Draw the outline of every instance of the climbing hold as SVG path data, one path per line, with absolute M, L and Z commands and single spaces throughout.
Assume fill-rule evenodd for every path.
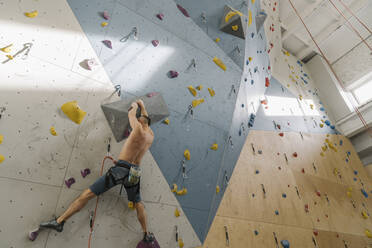
M 299 95 L 299 99 L 302 100 L 303 98 L 303 96 L 301 95 Z
M 152 40 L 151 42 L 154 47 L 157 47 L 159 45 L 159 41 L 157 40 Z
M 111 19 L 110 18 L 108 11 L 103 11 L 103 18 L 107 20 Z
M 279 136 L 283 137 L 284 135 L 285 134 L 281 132 L 280 134 L 279 132 Z
M 4 136 L 0 135 L 0 145 L 2 143 L 4 138 L 2 137 Z
M 305 212 L 308 213 L 309 211 L 309 205 L 307 204 L 305 204 Z
M 178 244 L 179 248 L 183 248 L 184 247 L 184 243 L 182 239 L 180 237 L 178 240 Z
M 252 23 L 252 13 L 249 9 L 248 16 L 248 28 Z
M 179 76 L 177 75 L 179 75 L 177 71 L 171 70 L 168 72 L 168 74 L 170 78 L 175 78 Z
M 216 43 L 220 42 L 221 39 L 220 38 L 216 38 L 215 41 Z
M 297 158 L 298 155 L 297 152 L 295 152 L 291 155 L 296 158 Z
M 315 236 L 318 236 L 319 233 L 318 230 L 314 230 L 313 233 Z
M 150 98 L 158 95 L 160 93 L 156 92 L 150 92 L 152 93 L 148 93 L 146 96 Z
M 325 145 L 321 147 L 324 153 L 327 149 L 327 146 Z
M 331 126 L 329 125 L 331 124 L 329 120 L 326 120 L 325 123 L 327 126 Z
M 372 233 L 367 229 L 366 228 L 365 233 L 368 238 L 372 238 Z
M 11 55 L 6 55 L 6 56 L 9 60 L 13 60 L 15 58 Z
M 213 89 L 209 88 L 208 89 L 209 92 L 211 97 L 213 97 L 215 95 L 215 91 Z
M 2 52 L 6 53 L 10 53 L 11 51 L 11 47 L 12 49 L 13 44 L 11 44 L 7 46 L 0 49 Z
M 183 195 L 187 194 L 187 190 L 188 189 L 184 188 L 183 189 L 176 192 L 177 195 Z
M 284 192 L 282 195 L 283 198 L 286 198 L 287 196 Z
M 177 4 L 177 7 L 185 17 L 190 17 L 189 14 L 186 9 L 184 9 L 181 5 Z
M 193 100 L 192 103 L 193 108 L 194 108 L 204 102 L 204 101 L 203 97 L 202 99 Z
M 283 247 L 284 248 L 290 248 L 290 244 L 288 240 L 281 240 L 281 242 L 280 242 Z
M 259 174 L 259 170 L 257 170 L 256 169 L 255 174 Z
M 31 12 L 26 12 L 24 13 L 26 17 L 33 18 L 38 16 L 38 11 L 36 10 Z
M 325 124 L 321 123 L 318 125 L 322 128 L 325 126 L 323 125 Z
M 279 215 L 279 211 L 277 210 L 275 210 L 275 215 Z
M 256 230 L 255 229 L 254 233 L 256 236 L 260 233 Z
M 354 170 L 354 174 L 357 175 L 358 175 L 358 171 L 356 170 Z M 0 143 L 1 143 L 1 142 L 0 141 Z
M 262 100 L 261 99 L 261 104 L 266 105 L 268 104 L 266 103 L 268 103 L 266 99 Z
M 102 22 L 101 25 L 103 27 L 107 26 L 108 24 L 108 22 Z
M 321 197 L 321 195 L 320 191 L 317 190 L 316 192 L 317 196 Z
M 190 152 L 187 148 L 184 152 L 184 156 L 186 160 L 190 160 L 191 157 Z
M 343 140 L 340 140 L 339 143 L 340 146 L 344 145 L 343 144 Z
M 0 154 L 0 163 L 2 163 L 5 159 L 5 157 L 4 156 Z
M 218 144 L 214 143 L 216 144 L 214 144 L 209 148 L 216 151 L 217 149 L 218 151 Z
M 325 155 L 322 151 L 320 154 L 323 158 Z
M 103 40 L 102 43 L 106 45 L 108 48 L 112 49 L 112 42 L 109 40 Z
M 128 208 L 132 210 L 134 210 L 134 203 L 131 201 L 129 201 L 128 204 Z
M 80 171 L 83 178 L 84 178 L 91 173 L 90 169 L 88 168 L 85 169 Z
M 234 25 L 231 27 L 233 31 L 237 31 L 239 27 L 238 25 Z
M 70 101 L 72 102 L 68 102 L 62 105 L 61 109 L 69 119 L 78 124 L 80 124 L 83 120 L 86 114 L 86 112 L 81 109 L 80 108 L 77 104 L 77 101 Z
M 214 56 L 213 60 L 217 66 L 219 66 L 222 70 L 226 71 L 226 66 L 219 58 L 215 57 Z
M 365 198 L 368 198 L 368 193 L 363 189 L 361 189 L 361 191 Z
M 163 122 L 164 124 L 169 125 L 170 121 L 167 117 Z
M 188 89 L 193 96 L 196 96 L 197 94 L 197 93 L 196 89 L 192 86 L 191 85 L 186 87 L 188 88 Z
M 251 83 L 252 86 L 254 84 L 254 80 L 252 78 Z
M 265 87 L 269 87 L 270 85 L 270 81 L 268 77 L 266 77 L 265 80 Z
M 216 189 L 216 193 L 219 193 L 220 192 L 220 188 L 217 184 Z
M 98 65 L 97 61 L 93 58 L 89 59 L 87 59 L 85 60 L 86 66 L 89 70 L 93 70 L 94 67 Z
M 361 213 L 363 218 L 366 219 L 368 219 L 369 216 L 368 215 L 365 211 L 361 211 L 363 212 Z
M 305 169 L 303 167 L 301 171 L 304 175 L 305 172 Z
M 72 187 L 70 186 L 75 183 L 75 179 L 72 177 L 67 180 L 65 180 L 65 183 L 68 188 Z
M 255 196 L 255 194 L 253 192 L 252 195 L 253 199 Z
M 173 184 L 173 187 L 171 191 L 171 192 L 175 193 L 173 192 L 177 192 L 178 188 L 179 187 L 175 184 Z
M 240 16 L 244 16 L 243 15 L 241 12 L 237 11 L 230 11 L 226 14 L 225 19 L 225 23 L 228 23 L 231 18 L 237 14 Z
M 258 154 L 262 154 L 262 150 L 258 150 Z
M 178 208 L 176 208 L 174 213 L 175 217 L 179 217 L 180 216 L 180 212 L 179 212 Z
M 161 20 L 163 20 L 164 16 L 164 14 L 160 13 L 156 15 L 157 18 Z
M 199 91 L 201 91 L 203 89 L 203 85 L 200 85 L 195 88 Z
M 50 133 L 54 136 L 57 136 L 57 131 L 56 133 L 55 127 L 52 126 L 50 129 Z

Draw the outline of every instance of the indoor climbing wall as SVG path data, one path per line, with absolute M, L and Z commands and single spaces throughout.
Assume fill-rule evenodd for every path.
M 170 116 L 164 122 L 154 125 L 155 140 L 151 152 L 169 185 L 168 192 L 176 186 L 175 194 L 177 199 L 199 238 L 203 242 L 224 192 L 249 129 L 249 116 L 257 112 L 260 98 L 266 89 L 265 80 L 270 77 L 265 35 L 263 27 L 257 31 L 255 16 L 260 12 L 260 3 L 255 1 L 247 2 L 237 1 L 233 3 L 220 1 L 216 5 L 210 1 L 203 6 L 209 27 L 207 31 L 198 21 L 201 14 L 198 1 L 185 2 L 169 0 L 155 1 L 139 1 L 126 0 L 101 2 L 103 1 L 68 1 L 78 20 L 113 84 L 121 86 L 122 98 L 145 95 L 150 92 L 160 92 L 168 105 Z M 237 8 L 242 4 L 241 13 L 243 22 L 247 25 L 245 40 L 219 31 L 219 24 L 223 18 L 225 4 Z M 236 46 L 240 46 L 239 62 L 229 52 Z M 105 19 L 102 12 L 110 17 Z M 240 48 L 246 45 L 247 49 Z
M 341 135 L 329 134 L 313 134 L 307 133 L 302 136 L 297 132 L 261 131 L 250 131 L 224 196 L 203 247 L 306 247 L 310 248 L 325 247 L 353 247 L 368 248 L 370 242 L 372 223 L 370 217 L 370 213 L 372 205 L 370 198 L 372 187 L 372 182 L 365 172 L 362 164 L 349 140 Z

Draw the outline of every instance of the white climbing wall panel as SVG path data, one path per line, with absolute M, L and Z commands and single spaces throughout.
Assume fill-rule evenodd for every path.
M 27 233 L 41 222 L 61 213 L 69 204 L 76 197 L 98 177 L 101 162 L 107 151 L 108 139 L 112 138 L 111 151 L 115 158 L 123 143 L 116 144 L 100 108 L 101 102 L 112 94 L 114 90 L 112 83 L 106 74 L 95 53 L 66 1 L 28 0 L 22 1 L 0 0 L 0 48 L 12 44 L 12 55 L 23 48 L 23 44 L 31 42 L 33 45 L 26 60 L 18 56 L 6 63 L 0 65 L 0 106 L 5 108 L 0 120 L 0 134 L 4 136 L 4 140 L 0 145 L 0 154 L 6 158 L 0 165 L 0 235 L 0 247 L 61 247 L 65 245 L 72 247 L 86 247 L 89 230 L 89 213 L 94 209 L 94 201 L 90 202 L 86 208 L 67 222 L 63 233 L 49 232 L 42 232 L 35 242 L 27 241 Z M 148 213 L 150 230 L 154 232 L 162 247 L 175 247 L 174 226 L 178 224 L 180 235 L 185 240 L 185 247 L 194 247 L 201 244 L 179 205 L 151 154 L 147 153 L 143 162 L 142 196 Z M 134 211 L 128 210 L 126 196 L 118 196 L 118 190 L 112 190 L 102 197 L 97 216 L 95 233 L 93 239 L 94 246 L 120 247 L 133 247 L 143 236 Z M 63 103 L 75 100 L 87 114 L 82 124 L 77 125 L 65 116 L 60 109 Z M 99 63 L 92 72 L 82 67 L 82 60 L 93 58 Z M 77 180 L 70 189 L 65 186 L 64 180 L 73 177 Z M 38 18 L 26 18 L 23 13 L 38 10 Z M 90 168 L 92 173 L 85 178 L 80 175 L 80 170 Z M 179 218 L 173 217 L 176 206 L 182 212 Z M 53 137 L 49 130 L 53 125 L 58 135 Z M 6 61 L 5 53 L 0 52 L 0 62 Z M 119 98 L 115 94 L 112 99 Z M 107 164 L 106 169 L 111 165 Z

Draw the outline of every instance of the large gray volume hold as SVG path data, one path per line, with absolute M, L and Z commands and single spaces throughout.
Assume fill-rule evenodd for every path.
M 168 108 L 161 94 L 157 93 L 150 97 L 146 96 L 142 96 L 137 98 L 126 99 L 106 104 L 101 105 L 102 110 L 106 118 L 114 136 L 116 141 L 119 142 L 126 138 L 126 130 L 128 130 L 130 126 L 128 116 L 128 111 L 132 103 L 133 102 L 140 99 L 143 101 L 147 111 L 152 124 L 161 120 L 169 116 Z

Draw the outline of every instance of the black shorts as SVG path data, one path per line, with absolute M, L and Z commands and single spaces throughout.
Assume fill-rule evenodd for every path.
M 117 185 L 122 185 L 123 181 L 115 182 L 113 181 L 111 177 L 106 177 L 106 173 L 93 183 L 89 188 L 93 193 L 97 196 L 107 191 Z M 140 189 L 140 185 L 138 184 L 137 186 L 131 187 L 124 187 L 126 191 L 128 196 L 128 200 L 137 203 L 141 201 Z M 111 167 L 111 169 L 124 177 L 129 175 L 129 169 L 122 167 L 119 165 L 123 164 L 131 166 L 138 166 L 123 160 L 119 160 L 116 165 L 117 166 Z M 107 184 L 106 185 L 106 180 L 108 180 Z

